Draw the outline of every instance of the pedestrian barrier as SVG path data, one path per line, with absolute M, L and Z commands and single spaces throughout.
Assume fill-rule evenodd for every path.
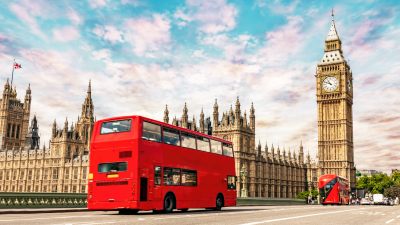
M 40 193 L 22 192 L 24 193 L 16 192 L 0 192 L 0 208 L 44 208 L 67 208 L 71 207 L 76 208 L 83 207 L 87 207 L 87 194 L 83 193 Z
M 237 204 L 238 206 L 243 205 L 243 206 L 246 205 L 299 205 L 306 204 L 305 200 L 301 199 L 283 198 L 270 198 L 250 197 L 238 197 L 237 200 Z

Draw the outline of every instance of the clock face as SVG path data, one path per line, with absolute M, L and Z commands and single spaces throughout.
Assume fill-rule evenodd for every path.
M 322 85 L 324 90 L 328 92 L 332 92 L 332 91 L 336 90 L 339 84 L 339 83 L 336 77 L 330 76 L 326 77 L 323 81 L 323 84 Z
M 348 78 L 348 90 L 350 94 L 351 92 L 351 88 L 352 88 L 351 84 L 351 80 L 352 79 Z

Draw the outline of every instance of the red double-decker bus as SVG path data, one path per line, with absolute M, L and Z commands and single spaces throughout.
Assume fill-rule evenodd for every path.
M 329 175 L 324 175 L 319 178 L 319 192 L 321 203 L 322 204 L 324 205 L 329 204 L 349 204 L 349 199 L 348 194 L 349 190 L 348 181 L 346 178 L 336 175 L 328 174 Z
M 234 153 L 232 143 L 221 139 L 140 116 L 127 116 L 106 119 L 97 121 L 94 126 L 91 142 L 88 199 L 88 210 L 118 210 L 123 214 L 135 213 L 141 210 L 149 210 L 170 212 L 174 209 L 186 211 L 190 208 L 212 208 L 219 211 L 221 207 L 236 205 L 236 182 Z

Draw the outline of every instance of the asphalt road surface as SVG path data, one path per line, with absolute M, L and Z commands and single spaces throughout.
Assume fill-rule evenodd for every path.
M 110 211 L 106 212 L 100 211 L 69 212 L 61 213 L 16 214 L 0 214 L 0 225 L 5 224 L 31 224 L 36 225 L 55 224 L 59 225 L 72 224 L 82 225 L 101 224 L 125 224 L 154 225 L 203 224 L 210 225 L 214 224 L 245 225 L 272 224 L 288 224 L 292 225 L 303 224 L 318 224 L 331 225 L 346 224 L 350 225 L 379 224 L 400 224 L 400 206 L 334 206 L 307 205 L 303 206 L 250 206 L 230 207 L 224 208 L 220 211 L 216 211 L 200 209 L 191 209 L 187 212 L 174 211 L 173 213 L 165 214 L 155 214 L 151 212 L 140 212 L 136 215 L 120 215 L 115 211 Z

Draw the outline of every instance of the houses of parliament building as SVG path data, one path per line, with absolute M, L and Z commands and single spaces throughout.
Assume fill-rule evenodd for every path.
M 238 195 L 243 184 L 239 175 L 243 166 L 247 169 L 246 187 L 250 197 L 293 198 L 298 194 L 311 188 L 318 191 L 318 177 L 327 174 L 335 174 L 349 179 L 350 188 L 355 188 L 355 174 L 352 113 L 353 95 L 352 74 L 350 66 L 343 56 L 342 43 L 336 30 L 333 14 L 332 21 L 328 35 L 325 40 L 324 57 L 318 62 L 315 75 L 318 118 L 318 156 L 312 160 L 309 154 L 305 155 L 302 144 L 300 139 L 298 149 L 294 150 L 271 146 L 256 144 L 256 117 L 254 105 L 250 105 L 249 115 L 242 111 L 240 101 L 237 97 L 235 107 L 222 113 L 220 118 L 218 103 L 216 99 L 213 109 L 212 117 L 205 117 L 201 110 L 198 124 L 195 119 L 189 120 L 187 104 L 184 105 L 182 117 L 172 119 L 171 124 L 232 141 L 235 155 Z M 30 110 L 32 98 L 29 86 L 22 103 L 17 97 L 16 89 L 9 84 L 7 79 L 0 103 L 0 192 L 87 192 L 87 186 L 90 146 L 90 140 L 95 120 L 90 80 L 85 100 L 82 105 L 81 114 L 75 124 L 69 124 L 66 119 L 63 126 L 57 126 L 56 120 L 52 125 L 51 146 L 41 148 L 36 115 L 34 115 L 29 127 Z M 166 107 L 163 122 L 170 123 L 169 112 Z
M 51 138 L 51 146 L 39 148 L 40 138 L 37 118 L 34 116 L 29 127 L 30 108 L 32 100 L 30 86 L 28 87 L 23 103 L 18 99 L 16 89 L 11 86 L 7 79 L 2 96 L 0 108 L 0 140 L 1 144 L 0 155 L 0 191 L 9 192 L 71 192 L 75 193 L 79 192 L 84 193 L 87 191 L 87 183 L 89 160 L 90 139 L 95 120 L 93 115 L 94 108 L 91 96 L 91 85 L 89 81 L 87 95 L 82 106 L 82 111 L 77 123 L 69 125 L 66 119 L 62 128 L 58 127 L 55 120 L 53 124 Z

